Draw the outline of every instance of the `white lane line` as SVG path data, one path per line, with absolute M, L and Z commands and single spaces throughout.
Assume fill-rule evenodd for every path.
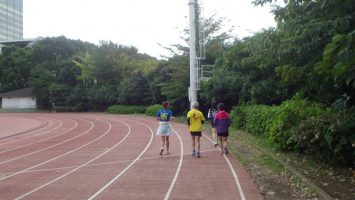
M 85 131 L 85 132 L 81 134 L 70 139 L 64 141 L 47 147 L 30 153 L 22 155 L 22 156 L 15 157 L 11 159 L 0 162 L 0 165 L 16 160 L 20 159 L 21 158 L 29 156 L 52 148 L 58 146 L 62 144 L 73 140 L 87 133 L 89 131 Z M 87 130 L 91 130 L 93 127 L 90 129 Z M 92 123 L 91 121 L 90 123 Z M 1 182 L 1 178 L 0 180 Z
M 183 142 L 181 138 L 179 133 L 174 129 L 172 128 L 174 132 L 178 137 L 180 142 L 180 158 L 178 167 L 174 177 L 166 194 L 164 198 L 164 200 L 170 199 L 169 198 L 170 196 L 173 188 L 175 184 L 181 169 L 182 164 L 183 160 L 184 151 L 183 150 Z
M 173 179 L 165 196 L 164 199 L 165 200 L 169 199 L 170 196 L 174 186 L 176 182 L 182 166 L 184 152 L 183 149 L 183 142 L 181 138 L 179 133 L 174 129 L 172 128 L 174 132 L 178 137 L 180 142 L 180 157 L 179 164 L 176 171 Z M 145 119 L 138 118 L 143 121 L 152 123 L 154 121 L 150 121 Z
M 0 146 L 3 145 L 12 143 L 27 139 L 41 135 L 45 134 L 43 133 L 48 133 L 56 129 L 62 125 L 62 122 L 58 120 L 55 120 L 60 122 L 59 125 L 58 125 L 55 127 L 46 131 L 40 132 L 38 133 L 27 137 L 21 138 L 14 140 L 2 143 L 0 143 Z
M 91 200 L 95 198 L 101 193 L 105 190 L 114 182 L 127 171 L 138 161 L 147 150 L 151 144 L 153 140 L 154 135 L 152 129 L 148 126 L 144 124 L 137 121 L 134 121 L 145 126 L 150 130 L 151 134 L 151 138 L 149 142 L 146 146 L 144 150 L 140 153 L 134 161 L 133 161 L 123 170 L 110 181 L 98 191 L 92 195 L 92 196 L 87 199 L 90 200 Z M 132 119 L 131 121 L 133 121 Z
M 128 128 L 128 132 L 126 135 L 126 136 L 113 146 L 102 153 L 94 158 L 77 167 L 70 171 L 44 184 L 39 187 L 36 188 L 31 191 L 24 194 L 19 197 L 18 196 L 15 200 L 21 199 L 43 188 L 57 181 L 74 172 L 84 167 L 106 154 L 111 151 L 119 145 L 130 135 L 131 131 L 131 129 L 129 125 L 123 122 L 121 123 L 125 124 Z M 109 132 L 110 132 L 112 128 L 111 123 L 107 123 L 106 121 L 105 121 L 108 125 L 109 124 L 109 129 L 103 134 L 105 135 Z M 99 118 L 98 120 L 100 120 Z M 101 120 L 103 121 L 105 120 Z
M 37 167 L 50 162 L 57 159 L 65 156 L 82 148 L 94 142 L 104 136 L 103 134 L 102 136 L 101 136 L 90 142 L 77 148 L 66 153 L 48 160 L 36 165 L 23 170 L 17 172 L 8 176 L 2 177 L 1 176 L 0 181 L 2 181 L 9 178 L 25 172 L 29 170 L 33 169 Z M 89 121 L 91 123 L 91 127 L 87 130 L 81 134 L 77 136 L 76 137 L 71 139 L 72 140 L 83 135 L 88 133 L 91 129 L 92 130 L 95 125 L 94 124 L 94 123 Z M 89 120 L 85 120 L 87 121 Z
M 238 188 L 240 196 L 242 200 L 245 200 L 245 196 L 243 191 L 239 180 L 237 174 L 234 169 L 234 168 L 231 163 L 228 157 L 225 154 L 223 155 L 232 173 Z M 213 145 L 213 141 L 210 138 L 203 134 L 204 138 L 205 136 Z M 218 149 L 220 149 L 219 146 Z
M 34 117 L 24 117 L 24 118 L 33 120 L 37 120 L 40 121 L 40 125 L 20 131 L 15 132 L 7 136 L 1 137 L 0 136 L 0 140 L 2 139 L 14 137 L 27 133 L 27 134 L 33 132 L 37 131 L 44 128 L 45 127 L 50 123 L 46 120 L 40 118 Z M 16 121 L 16 119 L 19 117 L 14 117 Z M 2 116 L 0 116 L 0 117 L 4 117 Z M 17 138 L 13 139 L 16 140 L 16 139 Z
M 17 147 L 12 149 L 5 150 L 0 152 L 0 154 L 11 151 L 22 148 L 28 146 L 41 142 L 46 141 L 53 138 L 58 137 L 74 129 L 78 126 L 78 122 L 77 122 L 73 120 L 70 120 L 75 122 L 75 126 L 74 127 L 67 130 L 68 131 L 63 132 L 60 134 L 47 138 L 45 138 L 41 140 L 39 140 L 35 142 L 20 146 Z
M 41 169 L 37 170 L 30 170 L 23 173 L 33 173 L 40 172 L 53 171 L 57 171 L 71 169 L 79 167 L 78 165 L 74 166 L 70 166 L 54 168 Z M 112 165 L 120 163 L 132 162 L 134 160 L 132 159 L 128 160 L 125 160 L 108 162 L 92 164 L 83 165 L 83 167 L 92 167 L 97 166 Z M 160 156 L 155 156 L 153 157 L 149 157 L 138 159 L 138 161 L 149 160 L 157 159 L 161 159 L 162 157 Z M 162 156 L 165 158 L 170 157 L 176 157 L 181 156 L 181 154 L 172 154 L 168 155 L 166 155 Z M 214 151 L 218 151 L 218 149 L 214 148 L 209 150 L 200 151 L 201 153 Z M 12 174 L 12 172 L 8 172 L 10 173 L 0 173 L 4 175 L 8 174 Z M 190 153 L 184 153 L 183 155 L 190 155 Z

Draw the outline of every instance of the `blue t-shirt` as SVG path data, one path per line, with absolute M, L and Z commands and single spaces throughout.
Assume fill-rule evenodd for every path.
M 170 121 L 170 117 L 172 117 L 172 112 L 171 110 L 162 108 L 162 109 L 159 110 L 156 115 L 159 120 L 162 121 Z

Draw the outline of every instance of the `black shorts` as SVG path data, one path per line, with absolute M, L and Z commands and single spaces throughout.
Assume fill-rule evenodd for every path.
M 191 132 L 191 136 L 197 136 L 201 137 L 202 136 L 201 131 L 191 131 L 190 134 Z
M 228 131 L 226 132 L 217 132 L 217 136 L 228 137 L 229 135 Z

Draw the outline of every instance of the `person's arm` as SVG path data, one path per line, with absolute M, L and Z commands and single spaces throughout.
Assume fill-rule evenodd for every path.
M 190 117 L 187 117 L 187 123 L 189 127 L 190 125 Z
M 213 119 L 212 123 L 215 127 L 216 126 L 218 119 L 217 114 L 216 114 Z
M 156 114 L 156 119 L 159 120 L 159 110 Z

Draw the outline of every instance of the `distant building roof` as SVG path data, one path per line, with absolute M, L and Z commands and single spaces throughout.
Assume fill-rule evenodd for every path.
M 13 45 L 23 47 L 30 46 L 36 42 L 37 41 L 41 39 L 42 38 L 35 38 L 33 39 L 24 39 L 14 40 L 10 40 L 0 41 L 0 46 Z
M 0 94 L 0 97 L 12 97 L 10 98 L 19 97 L 30 97 L 34 96 L 32 94 L 32 89 L 30 88 L 25 88 L 23 89 L 15 90 Z

